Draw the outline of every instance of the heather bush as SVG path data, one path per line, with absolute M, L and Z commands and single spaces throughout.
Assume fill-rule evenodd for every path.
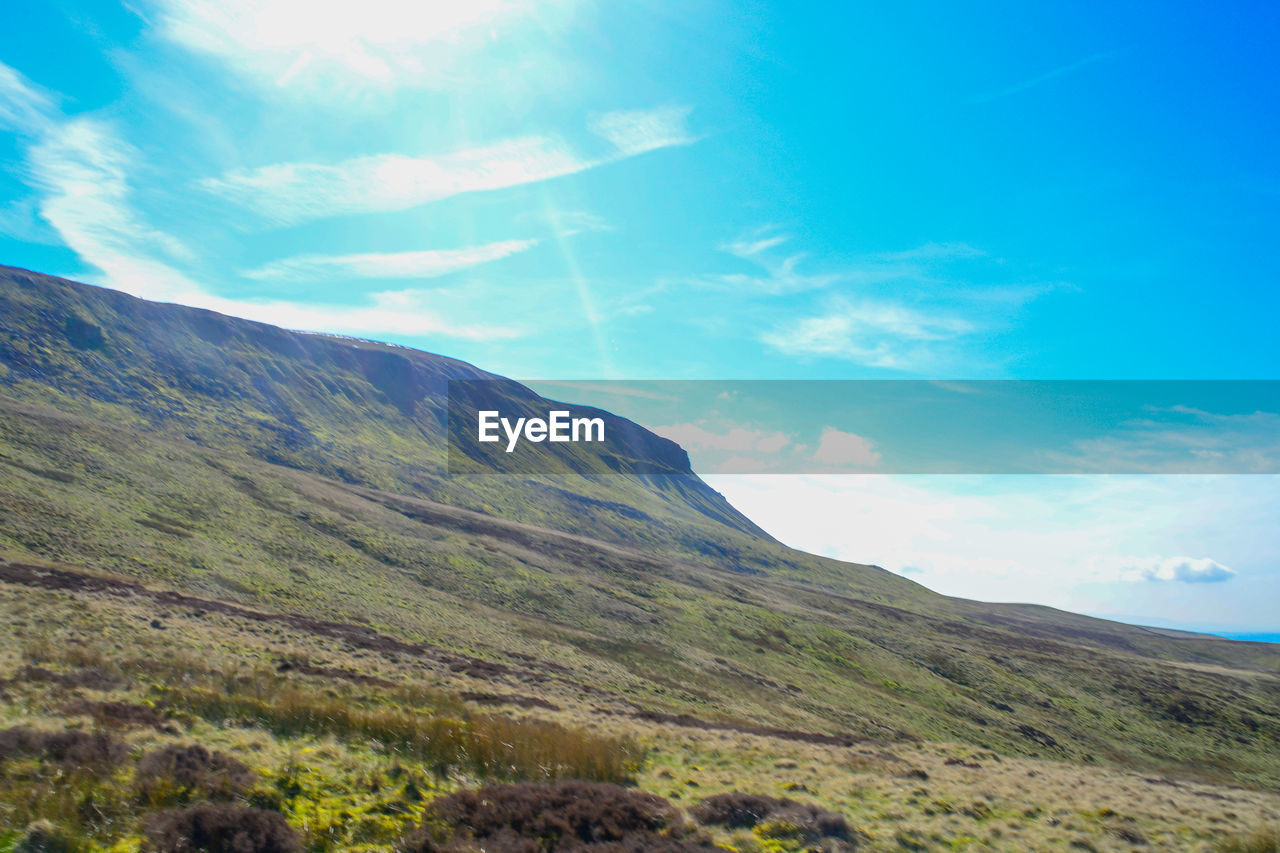
M 725 826 L 731 828 L 753 828 L 767 825 L 768 834 L 776 835 L 783 831 L 800 835 L 811 840 L 825 838 L 852 839 L 852 833 L 845 818 L 840 814 L 809 804 L 762 795 L 733 792 L 713 796 L 704 800 L 691 810 L 693 817 L 703 824 Z
M 588 848 L 594 853 L 683 853 L 710 848 L 707 839 L 691 834 L 672 805 L 663 798 L 611 784 L 572 780 L 549 784 L 530 783 L 488 786 L 480 789 L 460 791 L 438 799 L 429 806 L 424 827 L 400 846 L 401 853 L 434 853 L 482 848 L 487 853 L 554 853 Z
M 185 745 L 170 745 L 147 754 L 138 764 L 134 778 L 134 787 L 140 801 L 152 806 L 182 804 L 198 799 L 227 800 L 243 794 L 253 783 L 254 775 L 250 768 L 230 756 L 210 750 L 199 744 Z
M 68 704 L 63 710 L 69 714 L 82 714 L 90 717 L 100 726 L 117 728 L 140 727 L 147 727 L 162 731 L 172 732 L 177 731 L 168 720 L 153 708 L 143 705 L 118 701 L 108 701 L 92 702 L 82 700 Z
M 20 726 L 0 731 L 0 762 L 17 758 L 37 758 L 62 764 L 72 769 L 79 768 L 102 769 L 118 765 L 128 753 L 127 746 L 106 734 L 69 730 L 48 732 Z
M 792 805 L 792 801 L 768 796 L 735 792 L 712 796 L 704 800 L 691 810 L 693 817 L 703 824 L 720 825 L 732 828 L 749 828 L 766 819 L 777 809 Z
M 13 684 L 26 683 L 41 683 L 52 684 L 66 688 L 86 688 L 96 690 L 109 690 L 121 685 L 124 681 L 118 676 L 98 668 L 78 669 L 67 672 L 56 672 L 40 666 L 28 665 L 21 668 L 8 682 Z
M 44 819 L 30 824 L 12 849 L 14 853 L 81 853 L 88 848 L 83 842 Z
M 299 834 L 278 813 L 223 803 L 207 803 L 180 809 L 172 809 L 156 813 L 146 821 L 144 850 L 150 853 L 192 853 L 197 850 L 206 853 L 300 853 L 302 846 Z

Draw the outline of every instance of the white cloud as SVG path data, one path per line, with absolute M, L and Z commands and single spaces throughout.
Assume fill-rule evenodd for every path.
M 17 199 L 0 208 L 0 234 L 31 244 L 60 245 L 57 234 L 39 215 L 38 199 L 31 197 Z
M 1045 455 L 1047 465 L 1083 472 L 1196 473 L 1228 473 L 1259 474 L 1280 472 L 1280 413 L 1265 411 L 1236 414 L 1219 414 L 1178 406 L 1151 410 L 1148 417 L 1127 422 L 1112 434 L 1100 438 L 1076 441 L 1070 451 Z
M 210 56 L 266 88 L 283 88 L 327 97 L 369 87 L 442 87 L 458 79 L 488 52 L 517 68 L 528 65 L 527 56 L 556 57 L 548 51 L 548 35 L 571 21 L 579 0 L 470 0 L 461 3 L 429 0 L 406 4 L 400 0 L 363 0 L 359 3 L 305 0 L 149 0 L 145 5 L 162 37 L 198 53 Z
M 766 225 L 752 230 L 734 240 L 721 244 L 719 249 L 746 260 L 751 259 L 770 249 L 786 243 L 792 239 L 790 235 L 774 233 L 774 226 Z
M 692 280 L 697 285 L 778 295 L 829 288 L 836 284 L 859 287 L 906 281 L 926 281 L 931 279 L 931 266 L 984 257 L 986 253 L 965 243 L 929 243 L 907 250 L 872 254 L 838 264 L 836 269 L 818 273 L 804 271 L 802 267 L 809 259 L 808 253 L 792 251 L 779 256 L 771 250 L 792 242 L 791 234 L 779 233 L 776 225 L 764 225 L 747 231 L 736 238 L 719 245 L 720 250 L 752 264 L 761 271 L 756 273 L 739 272 L 701 275 Z
M 10 66 L 0 62 L 0 127 L 26 134 L 38 132 L 46 128 L 51 120 L 50 116 L 55 110 L 54 99 Z
M 853 433 L 846 432 L 827 426 L 821 433 L 817 450 L 813 453 L 813 460 L 825 466 L 844 469 L 869 470 L 877 467 L 883 458 L 868 439 Z
M 687 118 L 692 109 L 687 106 L 668 105 L 652 109 L 611 111 L 592 117 L 588 123 L 588 129 L 613 144 L 620 156 L 627 157 L 663 148 L 687 145 L 698 140 L 687 130 Z
M 678 112 L 680 128 L 674 127 L 672 108 L 660 107 L 648 113 L 628 112 L 620 124 L 637 126 L 634 131 L 617 130 L 617 151 L 598 158 L 583 157 L 562 141 L 542 136 L 529 136 L 438 155 L 422 156 L 383 154 L 353 158 L 333 164 L 295 162 L 275 164 L 203 180 L 200 185 L 211 192 L 280 223 L 296 223 L 335 215 L 398 211 L 467 193 L 490 191 L 539 182 L 566 176 L 661 147 L 689 144 L 695 140 L 683 131 L 684 108 Z M 642 115 L 652 115 L 652 122 L 644 122 Z
M 227 299 L 203 293 L 193 294 L 183 299 L 183 303 L 292 329 L 331 332 L 364 336 L 377 335 L 438 335 L 462 340 L 489 341 L 519 337 L 527 331 L 516 327 L 481 324 L 461 324 L 449 321 L 432 309 L 433 291 L 401 290 L 370 294 L 369 304 L 307 304 L 285 301 L 251 301 Z
M 703 287 L 726 288 L 739 293 L 755 293 L 775 295 L 822 289 L 842 281 L 857 281 L 886 280 L 863 270 L 848 270 L 841 274 L 826 273 L 818 274 L 801 272 L 800 265 L 808 258 L 804 252 L 795 252 L 781 258 L 773 257 L 770 251 L 791 241 L 791 235 L 775 233 L 775 226 L 766 225 L 749 231 L 739 237 L 718 246 L 720 250 L 755 265 L 761 272 L 751 273 L 738 272 L 702 275 L 694 278 L 693 283 Z
M 928 313 L 890 302 L 867 300 L 853 301 L 837 299 L 831 301 L 823 314 L 786 321 L 760 336 L 763 343 L 786 354 L 846 359 L 873 366 L 900 369 L 910 369 L 926 363 L 931 355 L 926 344 L 952 340 L 975 331 L 973 323 L 960 317 Z
M 699 285 L 730 289 L 739 294 L 752 294 L 780 295 L 823 289 L 840 282 L 857 282 L 866 283 L 889 280 L 897 275 L 885 274 L 879 275 L 864 271 L 850 271 L 843 274 L 829 273 L 805 273 L 800 270 L 800 265 L 808 258 L 805 253 L 797 253 L 778 260 L 760 259 L 755 256 L 773 246 L 780 245 L 767 239 L 754 246 L 737 247 L 748 250 L 750 254 L 737 253 L 741 257 L 758 261 L 763 273 L 730 273 L 702 276 L 694 280 Z
M 457 249 L 385 253 L 370 253 L 339 255 L 303 255 L 275 261 L 244 273 L 249 278 L 274 281 L 311 281 L 345 277 L 373 278 L 425 278 L 441 276 L 467 269 L 531 249 L 538 244 L 539 240 L 511 240 Z
M 816 260 L 792 247 L 793 237 L 771 224 L 748 230 L 717 248 L 750 265 L 749 269 L 698 275 L 685 280 L 696 287 L 732 291 L 737 295 L 786 296 L 823 291 L 818 302 L 796 315 L 795 303 L 779 306 L 791 315 L 756 333 L 759 341 L 781 353 L 808 358 L 838 358 L 877 368 L 918 371 L 942 369 L 966 354 L 961 341 L 980 329 L 998 327 L 1029 302 L 1064 285 L 1039 283 L 974 283 L 975 275 L 1006 279 L 1005 261 L 963 241 L 929 242 L 907 249 Z
M 712 450 L 739 453 L 747 452 L 776 453 L 791 443 L 791 438 L 779 431 L 767 431 L 738 426 L 734 426 L 722 431 L 709 430 L 704 422 L 665 425 L 653 427 L 652 431 L 679 444 L 686 449 L 695 451 Z
M 605 218 L 592 212 L 581 210 L 561 210 L 549 205 L 545 209 L 528 211 L 516 216 L 514 221 L 518 223 L 528 223 L 535 222 L 549 229 L 559 237 L 569 237 L 584 233 L 613 231 L 613 227 Z
M 128 204 L 128 175 L 135 155 L 132 149 L 118 139 L 107 124 L 86 117 L 56 124 L 27 153 L 29 180 L 41 193 L 39 214 L 56 230 L 64 243 L 87 261 L 102 270 L 110 286 L 152 298 L 173 299 L 198 289 L 189 279 L 150 254 L 157 252 L 173 258 L 190 258 L 190 252 L 181 242 L 143 222 Z
M 1280 476 L 918 476 L 872 475 L 820 476 L 771 474 L 763 476 L 707 475 L 709 484 L 766 530 L 790 546 L 839 559 L 876 564 L 898 573 L 921 572 L 931 588 L 946 594 L 986 600 L 1036 602 L 1080 612 L 1125 614 L 1128 619 L 1154 624 L 1157 620 L 1190 627 L 1213 623 L 1275 630 L 1274 602 L 1280 582 L 1274 571 L 1280 552 L 1270 521 L 1280 509 Z M 1122 555 L 1214 554 L 1215 559 L 1172 556 L 1128 557 Z
M 1106 572 L 1108 568 L 1113 569 L 1116 576 L 1124 580 L 1134 580 L 1156 582 L 1206 583 L 1224 582 L 1235 577 L 1236 571 L 1212 559 L 1179 556 L 1175 557 L 1117 558 L 1094 561 L 1095 571 Z
M 280 223 L 294 223 L 336 215 L 398 211 L 465 193 L 493 190 L 542 181 L 581 171 L 592 166 L 559 142 L 545 137 L 526 137 L 441 155 L 416 157 L 398 154 L 383 154 L 355 158 L 333 164 L 285 163 L 234 172 L 200 182 L 205 189 Z
M 987 255 L 985 251 L 963 242 L 929 242 L 907 250 L 877 253 L 875 260 L 886 262 L 913 262 L 979 258 Z
M 52 119 L 27 152 L 26 180 L 39 192 L 38 214 L 53 227 L 62 242 L 88 264 L 102 271 L 97 283 L 144 298 L 180 303 L 292 328 L 353 334 L 445 335 L 461 339 L 484 340 L 513 337 L 522 331 L 511 327 L 451 323 L 432 310 L 433 292 L 414 290 L 373 293 L 365 304 L 299 304 L 281 301 L 253 301 L 229 299 L 212 294 L 173 264 L 190 260 L 193 253 L 177 239 L 147 224 L 131 205 L 129 175 L 137 171 L 136 152 L 117 137 L 109 124 L 92 118 Z

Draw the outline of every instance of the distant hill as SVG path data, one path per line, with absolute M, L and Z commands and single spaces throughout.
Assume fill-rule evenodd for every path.
M 727 726 L 776 728 L 826 737 L 959 741 L 1000 751 L 1181 772 L 1280 787 L 1280 654 L 1274 646 L 1144 629 L 1028 605 L 994 605 L 944 597 L 887 571 L 792 551 L 769 537 L 696 476 L 679 446 L 609 414 L 610 425 L 630 435 L 624 454 L 578 445 L 559 471 L 454 478 L 445 475 L 446 384 L 449 379 L 488 379 L 507 406 L 538 407 L 546 402 L 525 387 L 454 359 L 374 342 L 284 330 L 191 308 L 160 304 L 23 270 L 0 267 L 0 555 L 13 563 L 97 576 L 103 573 L 205 599 L 349 625 L 407 642 L 431 643 L 489 664 L 544 673 L 546 690 L 571 690 L 600 703 Z M 21 585 L 40 575 L 15 569 L 0 581 Z

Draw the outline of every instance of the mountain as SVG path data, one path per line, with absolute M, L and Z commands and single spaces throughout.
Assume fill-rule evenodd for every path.
M 555 470 L 450 477 L 445 470 L 448 380 L 484 380 L 505 406 L 534 412 L 548 403 L 525 387 L 454 359 L 365 340 L 290 331 L 176 305 L 160 304 L 19 269 L 0 267 L 0 558 L 0 580 L 14 589 L 97 590 L 113 608 L 112 589 L 189 610 L 279 614 L 282 648 L 312 629 L 366 649 L 433 649 L 463 672 L 602 719 L 622 715 L 706 730 L 772 732 L 809 742 L 963 743 L 1009 756 L 1029 756 L 1280 787 L 1280 648 L 1128 626 L 1029 605 L 995 605 L 941 596 L 889 572 L 794 551 L 773 540 L 697 477 L 679 446 L 607 413 L 611 429 L 629 435 L 623 453 L 581 444 Z

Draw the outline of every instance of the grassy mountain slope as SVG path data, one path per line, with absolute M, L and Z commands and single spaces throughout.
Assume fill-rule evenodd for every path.
M 770 539 L 694 476 L 680 448 L 638 431 L 631 459 L 600 459 L 585 449 L 564 471 L 532 476 L 448 478 L 443 471 L 444 381 L 489 376 L 467 364 L 402 348 L 282 330 L 182 307 L 160 305 L 19 270 L 0 272 L 0 550 L 12 563 L 52 567 L 76 575 L 105 573 L 215 601 L 330 622 L 441 650 L 538 695 L 611 714 L 689 715 L 704 724 L 858 738 L 963 742 L 998 752 L 1128 766 L 1276 787 L 1280 785 L 1280 659 L 1274 646 L 1170 635 L 1036 607 L 991 605 L 941 597 L 889 572 L 797 553 Z M 515 405 L 535 402 L 529 390 L 510 382 L 499 387 Z

